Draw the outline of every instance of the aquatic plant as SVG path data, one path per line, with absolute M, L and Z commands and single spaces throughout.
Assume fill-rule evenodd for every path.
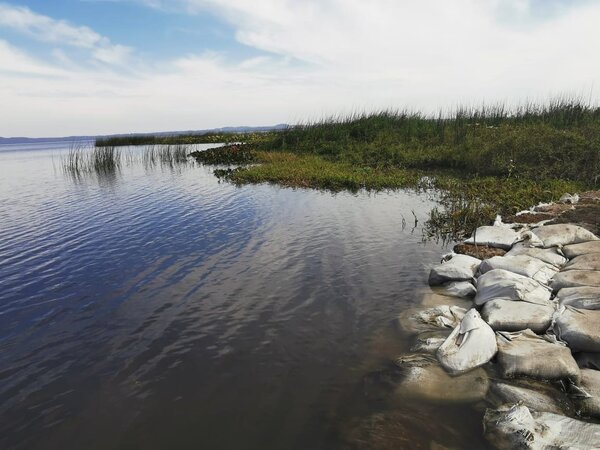
M 93 147 L 80 143 L 75 143 L 70 146 L 68 153 L 62 159 L 62 166 L 64 171 L 74 175 L 93 172 L 100 173 L 114 172 L 121 166 L 121 155 L 118 149 L 114 147 Z

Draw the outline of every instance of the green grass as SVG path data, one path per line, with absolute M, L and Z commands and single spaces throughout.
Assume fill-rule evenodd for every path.
M 64 171 L 73 175 L 79 175 L 85 173 L 94 173 L 104 174 L 117 171 L 121 165 L 121 153 L 116 147 L 95 147 L 91 148 L 87 146 L 76 144 L 71 147 L 66 155 L 62 159 L 62 166 Z

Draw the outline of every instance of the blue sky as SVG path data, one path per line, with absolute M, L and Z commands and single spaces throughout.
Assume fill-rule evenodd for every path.
M 309 120 L 327 115 L 384 108 L 413 108 L 430 112 L 466 104 L 536 100 L 567 93 L 598 99 L 596 92 L 600 85 L 600 58 L 596 57 L 600 33 L 600 1 L 585 0 L 369 0 L 131 0 L 0 0 L 0 99 L 5 106 L 0 111 L 0 136 L 49 136 L 198 129 L 232 125 L 262 125 Z

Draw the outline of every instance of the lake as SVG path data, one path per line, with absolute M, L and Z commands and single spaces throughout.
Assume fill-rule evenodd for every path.
M 295 449 L 390 448 L 391 443 L 371 441 L 369 427 L 400 426 L 411 444 L 404 448 L 430 448 L 430 443 L 480 446 L 481 424 L 468 407 L 421 406 L 407 401 L 390 412 L 362 399 L 362 379 L 408 347 L 393 326 L 399 312 L 417 303 L 427 285 L 427 272 L 450 247 L 422 239 L 422 227 L 434 202 L 428 195 L 405 191 L 374 193 L 335 193 L 262 185 L 237 187 L 214 178 L 212 168 L 190 163 L 143 165 L 134 148 L 118 172 L 77 176 L 63 172 L 61 159 L 68 151 L 68 144 L 0 145 L 0 449 Z

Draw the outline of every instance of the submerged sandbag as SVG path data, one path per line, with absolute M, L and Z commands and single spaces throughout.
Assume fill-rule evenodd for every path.
M 514 301 L 508 300 L 497 299 L 488 301 L 484 305 L 481 314 L 482 318 L 495 330 L 506 331 L 517 331 L 524 330 L 529 328 L 536 333 L 543 333 L 550 327 L 555 309 L 554 304 L 549 301 L 547 305 L 536 304 L 520 301 Z
M 453 331 L 437 351 L 437 357 L 443 367 L 451 373 L 455 374 L 467 371 L 480 366 L 488 362 L 497 353 L 497 347 L 495 333 L 486 322 L 482 320 L 477 310 L 471 309 L 466 313 L 461 322 Z
M 586 310 L 569 307 L 562 307 L 555 317 L 554 332 L 559 339 L 567 343 L 573 352 L 581 351 L 600 352 L 600 310 Z
M 479 271 L 483 274 L 496 269 L 506 270 L 511 272 L 531 278 L 543 284 L 547 284 L 552 277 L 558 272 L 557 268 L 538 259 L 527 255 L 519 255 L 515 256 L 493 257 L 482 262 L 479 267 Z
M 542 240 L 545 248 L 560 246 L 564 246 L 572 244 L 576 244 L 590 241 L 599 240 L 599 238 L 585 228 L 576 225 L 568 224 L 558 224 L 554 225 L 547 225 L 533 229 L 533 233 Z
M 521 381 L 519 385 L 511 384 L 504 381 L 492 381 L 486 398 L 487 402 L 496 407 L 506 404 L 521 403 L 531 409 L 540 412 L 549 412 L 563 414 L 563 408 L 558 399 L 561 398 L 566 404 L 566 397 L 558 391 L 550 387 L 547 383 L 527 381 Z
M 441 331 L 429 332 L 425 332 L 420 334 L 416 337 L 414 342 L 410 350 L 411 352 L 424 353 L 435 353 L 448 337 L 449 333 L 443 330 Z
M 486 302 L 495 299 L 500 299 L 518 301 L 525 301 L 544 305 L 548 304 L 550 297 L 550 291 L 536 281 L 527 277 L 508 271 L 500 269 L 494 269 L 480 276 L 477 281 L 477 293 L 474 300 L 475 304 L 480 306 Z
M 487 440 L 495 449 L 502 450 L 526 449 L 533 450 L 570 449 L 577 450 L 596 450 L 600 448 L 600 425 L 581 421 L 561 415 L 548 412 L 532 412 L 525 405 L 506 405 L 494 410 L 490 409 L 486 410 L 484 417 L 484 433 Z
M 479 368 L 458 376 L 451 376 L 441 368 L 433 355 L 410 354 L 401 356 L 395 361 L 400 371 L 401 375 L 394 391 L 394 396 L 403 401 L 407 398 L 414 398 L 439 403 L 470 403 L 478 401 L 484 398 L 489 386 L 489 379 L 485 371 Z
M 539 379 L 551 380 L 568 378 L 575 381 L 579 379 L 579 368 L 567 346 L 557 342 L 551 342 L 543 337 L 537 335 L 530 329 L 514 333 L 497 333 L 498 352 L 497 361 L 502 373 L 505 378 L 524 376 Z
M 600 287 L 588 286 L 583 286 L 577 287 L 564 288 L 559 291 L 558 292 L 555 299 L 560 305 L 567 306 L 571 306 L 575 308 L 581 309 L 600 310 Z
M 476 293 L 476 288 L 471 282 L 467 281 L 455 281 L 446 283 L 440 286 L 439 291 L 444 295 L 456 297 L 473 297 Z
M 593 253 L 600 253 L 600 241 L 591 241 L 583 243 L 568 245 L 563 247 L 562 251 L 567 258 L 571 259 L 581 255 Z
M 431 269 L 429 277 L 429 284 L 433 286 L 445 283 L 451 281 L 464 281 L 471 280 L 474 276 L 478 268 L 481 261 L 479 259 L 464 255 L 453 255 L 450 260 L 436 266 Z
M 563 267 L 568 261 L 566 257 L 560 254 L 556 248 L 552 248 L 546 249 L 529 246 L 523 243 L 517 243 L 512 247 L 510 251 L 506 253 L 506 256 L 512 256 L 527 255 L 538 259 L 559 269 Z M 584 244 L 576 244 L 580 246 Z
M 580 386 L 585 394 L 581 395 L 576 395 L 573 400 L 581 415 L 596 418 L 600 418 L 600 371 L 591 369 L 582 369 L 581 372 Z
M 589 254 L 581 255 L 574 258 L 561 270 L 567 271 L 568 270 L 587 270 L 600 271 L 600 253 L 591 253 Z
M 554 291 L 558 291 L 561 289 L 569 287 L 588 286 L 595 286 L 600 287 L 600 271 L 582 270 L 573 270 L 569 271 L 560 272 L 554 276 L 550 282 L 550 285 Z
M 419 308 L 413 308 L 403 311 L 398 318 L 398 324 L 403 331 L 409 333 L 416 333 L 443 328 L 452 328 L 458 325 L 466 313 L 466 309 L 457 306 L 443 305 L 425 309 Z
M 580 368 L 585 368 L 597 370 L 600 370 L 600 353 L 594 352 L 580 352 L 574 355 L 577 362 Z
M 486 245 L 491 247 L 495 247 L 505 249 L 510 249 L 515 242 L 519 239 L 519 234 L 512 229 L 502 226 L 482 226 L 477 229 L 469 239 L 465 240 L 465 243 L 470 244 Z

